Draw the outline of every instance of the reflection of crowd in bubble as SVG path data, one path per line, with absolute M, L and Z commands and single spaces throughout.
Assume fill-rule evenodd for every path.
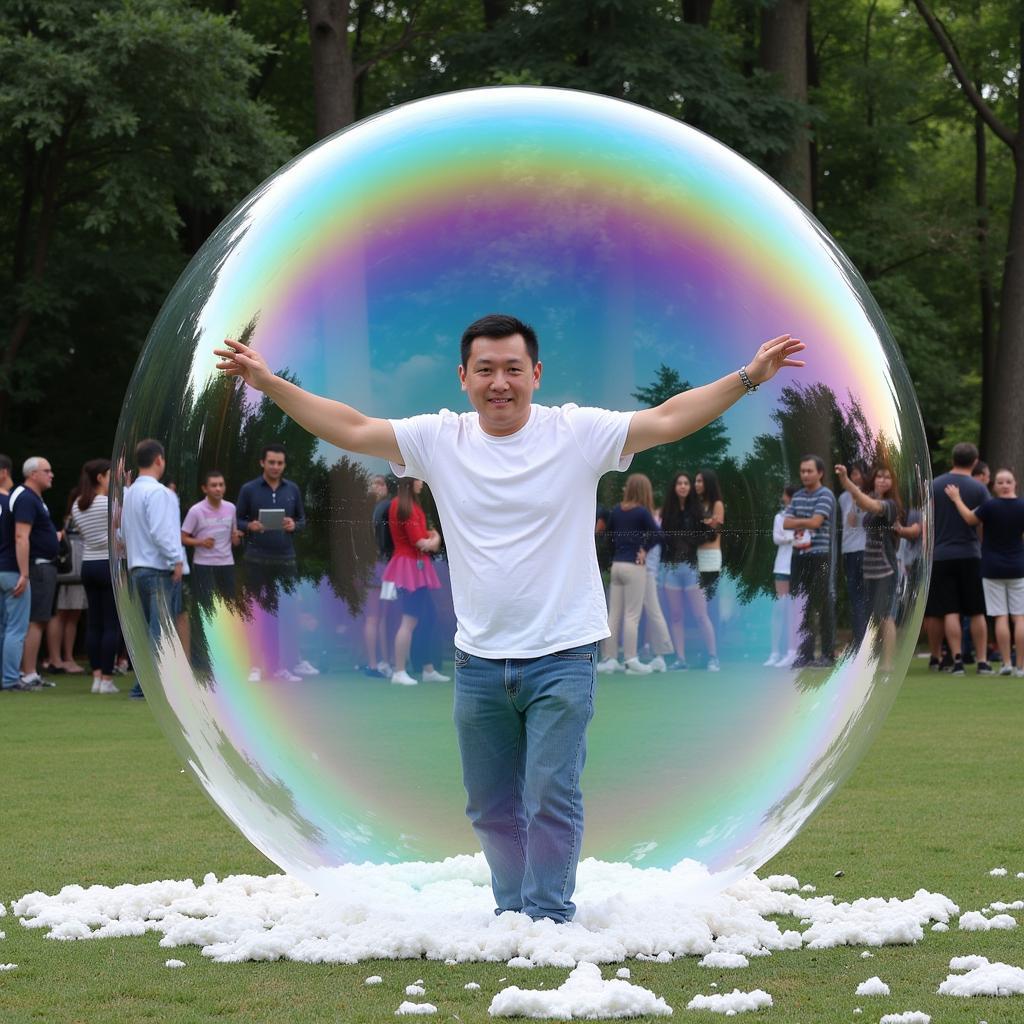
M 87 605 L 85 640 L 96 693 L 117 693 L 114 677 L 126 662 L 110 575 L 106 522 L 112 517 L 131 589 L 156 647 L 172 630 L 198 672 L 211 670 L 201 620 L 219 602 L 253 623 L 261 642 L 252 646 L 249 681 L 297 682 L 320 674 L 316 652 L 302 650 L 306 630 L 294 538 L 307 526 L 302 488 L 283 474 L 288 460 L 282 445 L 269 444 L 260 455 L 260 475 L 240 486 L 235 504 L 228 500 L 225 475 L 215 468 L 201 474 L 199 499 L 181 517 L 174 483 L 165 479 L 166 458 L 158 441 L 138 445 L 135 475 L 125 473 L 121 508 L 109 505 L 111 464 L 105 459 L 88 461 L 69 500 L 64 532 L 56 531 L 42 498 L 51 478 L 46 459 L 29 459 L 23 468 L 26 484 L 14 488 L 10 460 L 0 456 L 0 537 L 5 689 L 38 689 L 52 673 L 83 671 L 72 656 L 81 608 Z M 834 467 L 839 499 L 825 483 L 826 465 L 811 453 L 799 462 L 800 486 L 785 485 L 770 527 L 776 554 L 766 591 L 772 605 L 763 668 L 828 668 L 869 642 L 881 670 L 892 668 L 897 625 L 919 570 L 924 524 L 921 508 L 909 507 L 890 459 L 884 454 Z M 704 466 L 695 474 L 680 470 L 667 480 L 659 507 L 650 478 L 639 472 L 627 476 L 619 503 L 597 511 L 596 539 L 607 586 L 610 636 L 602 645 L 599 673 L 640 676 L 698 667 L 713 673 L 750 652 L 719 652 L 719 583 L 730 572 L 721 552 L 727 509 L 715 471 Z M 961 444 L 955 452 L 953 471 L 936 479 L 936 571 L 925 617 L 933 668 L 959 674 L 974 661 L 980 674 L 1013 672 L 1014 648 L 1024 641 L 1024 503 L 1016 497 L 1016 478 L 1008 468 L 996 472 L 991 496 L 974 446 Z M 369 524 L 377 562 L 357 622 L 361 674 L 403 685 L 449 681 L 442 670 L 452 651 L 437 622 L 453 615 L 442 538 L 424 507 L 423 481 L 375 476 L 368 481 Z M 14 534 L 17 523 L 30 542 L 28 573 L 37 598 L 19 603 L 19 567 Z M 57 577 L 56 537 L 74 552 L 74 564 Z M 995 649 L 989 646 L 986 613 L 994 620 Z M 697 659 L 687 656 L 687 639 L 700 645 Z M 982 546 L 975 531 L 982 521 L 989 526 Z M 45 637 L 48 659 L 38 658 Z

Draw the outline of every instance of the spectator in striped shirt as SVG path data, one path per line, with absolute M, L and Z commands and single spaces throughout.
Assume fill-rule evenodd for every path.
M 111 694 L 119 692 L 113 681 L 115 660 L 121 643 L 120 627 L 114 599 L 109 560 L 109 504 L 108 499 L 111 462 L 105 458 L 87 461 L 82 468 L 79 494 L 71 507 L 71 518 L 83 541 L 81 578 L 88 604 L 86 644 L 93 677 L 92 694 Z
M 836 500 L 830 489 L 823 485 L 825 466 L 819 455 L 807 454 L 800 461 L 801 488 L 794 495 L 783 524 L 784 529 L 795 531 L 791 569 L 791 595 L 804 598 L 799 648 L 794 667 L 831 667 L 834 663 L 835 633 L 835 598 L 833 564 Z M 820 655 L 816 657 L 816 642 L 820 640 Z
M 845 465 L 836 465 L 835 472 L 839 483 L 864 513 L 865 546 L 864 550 L 863 571 L 869 621 L 873 620 L 880 625 L 882 639 L 880 669 L 891 672 L 895 647 L 895 602 L 898 573 L 894 527 L 901 517 L 903 511 L 896 482 L 890 466 L 884 464 L 876 468 L 872 481 L 863 490 L 852 480 Z

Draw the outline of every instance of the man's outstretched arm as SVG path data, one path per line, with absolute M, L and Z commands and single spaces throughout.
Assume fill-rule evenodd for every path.
M 226 339 L 223 348 L 213 350 L 220 358 L 216 367 L 227 375 L 240 377 L 251 387 L 265 394 L 294 421 L 312 434 L 346 451 L 383 458 L 400 464 L 403 460 L 392 425 L 388 420 L 369 417 L 348 405 L 313 394 L 272 373 L 261 355 L 251 348 L 237 341 Z
M 676 395 L 656 407 L 637 412 L 632 418 L 622 455 L 631 455 L 661 444 L 674 442 L 695 432 L 720 416 L 746 393 L 746 387 L 737 371 L 709 384 Z M 763 344 L 744 369 L 753 385 L 757 386 L 771 379 L 783 366 L 804 367 L 804 361 L 792 357 L 807 347 L 802 342 L 788 335 L 782 335 Z

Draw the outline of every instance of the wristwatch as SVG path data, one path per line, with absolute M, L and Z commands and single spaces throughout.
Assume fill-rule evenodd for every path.
M 758 390 L 758 386 L 754 385 L 746 371 L 746 366 L 744 365 L 738 370 L 738 374 L 747 394 L 752 394 Z

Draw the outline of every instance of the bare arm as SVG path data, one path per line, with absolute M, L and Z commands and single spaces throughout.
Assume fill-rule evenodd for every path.
M 12 592 L 14 597 L 20 597 L 26 589 L 29 577 L 29 559 L 31 524 L 16 522 L 15 539 L 16 559 L 18 568 L 19 578 L 15 587 Z
M 229 376 L 241 377 L 245 383 L 267 395 L 281 410 L 310 433 L 346 451 L 380 457 L 398 463 L 403 460 L 392 425 L 388 420 L 370 417 L 343 403 L 315 395 L 272 373 L 261 355 L 251 348 L 239 342 L 228 339 L 224 342 L 225 347 L 213 350 L 220 358 L 216 367 Z
M 867 495 L 849 478 L 847 468 L 843 465 L 836 465 L 835 470 L 836 476 L 843 487 L 851 496 L 856 505 L 866 511 L 878 515 L 884 514 L 885 508 L 882 502 Z
M 980 525 L 981 521 L 977 516 L 974 511 L 970 510 L 963 501 L 958 487 L 953 484 L 948 484 L 945 489 L 945 493 L 953 503 L 963 520 L 970 526 L 976 526 Z
M 661 444 L 674 442 L 695 432 L 720 416 L 747 392 L 738 373 L 733 372 L 711 383 L 676 395 L 656 407 L 637 412 L 632 418 L 622 454 L 628 456 Z M 745 368 L 752 383 L 757 386 L 772 378 L 784 366 L 803 367 L 804 361 L 791 358 L 807 346 L 787 333 L 763 344 L 752 361 Z

